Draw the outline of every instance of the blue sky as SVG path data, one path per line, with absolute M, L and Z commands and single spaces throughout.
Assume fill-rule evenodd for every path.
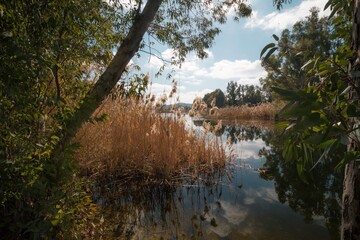
M 181 68 L 175 67 L 176 71 L 172 75 L 174 79 L 178 82 L 178 97 L 180 102 L 192 103 L 194 97 L 202 97 L 206 94 L 218 88 L 222 89 L 225 94 L 227 82 L 235 81 L 241 84 L 250 84 L 259 85 L 259 78 L 266 75 L 260 64 L 259 56 L 262 49 L 265 45 L 273 41 L 272 34 L 280 35 L 282 30 L 286 28 L 290 28 L 296 22 L 306 17 L 309 13 L 310 8 L 317 7 L 320 9 L 320 16 L 328 15 L 329 11 L 324 12 L 323 9 L 327 0 L 293 0 L 291 4 L 285 5 L 281 11 L 276 10 L 272 4 L 272 0 L 249 0 L 253 10 L 251 18 L 241 19 L 240 22 L 233 22 L 229 16 L 227 24 L 221 26 L 221 33 L 216 37 L 214 45 L 208 51 L 209 57 L 200 61 L 194 54 L 190 54 Z M 159 69 L 164 63 L 159 59 L 142 53 L 141 59 L 134 58 L 132 61 L 141 66 L 143 72 L 149 72 L 152 83 L 149 90 L 153 94 L 158 96 L 165 93 L 169 94 L 172 87 L 171 80 L 165 78 L 166 73 L 170 71 L 171 66 L 167 66 L 164 75 L 157 78 L 155 76 Z M 164 46 L 155 46 L 164 59 L 170 59 L 172 50 Z M 175 102 L 175 98 L 170 101 Z

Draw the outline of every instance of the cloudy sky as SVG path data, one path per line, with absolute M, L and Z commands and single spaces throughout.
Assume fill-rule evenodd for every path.
M 229 20 L 226 24 L 221 26 L 221 33 L 216 37 L 214 45 L 208 51 L 209 58 L 201 60 L 190 54 L 181 68 L 177 68 L 175 73 L 171 76 L 178 82 L 178 94 L 180 102 L 191 103 L 195 97 L 202 97 L 207 93 L 219 88 L 225 92 L 227 83 L 231 81 L 235 81 L 241 84 L 250 84 L 259 85 L 259 78 L 265 75 L 260 63 L 259 56 L 262 49 L 265 45 L 273 41 L 272 34 L 280 35 L 282 30 L 286 28 L 290 28 L 293 24 L 309 15 L 309 10 L 313 7 L 318 7 L 320 10 L 320 16 L 328 15 L 328 11 L 324 12 L 323 9 L 327 0 L 293 0 L 291 4 L 287 5 L 280 11 L 276 10 L 272 4 L 272 0 L 250 0 L 253 12 L 250 18 L 240 20 L 240 22 L 236 22 Z M 151 78 L 152 83 L 150 91 L 154 94 L 159 95 L 166 93 L 170 93 L 172 86 L 171 80 L 167 79 L 164 75 L 156 78 L 155 75 L 163 64 L 158 58 L 143 54 L 140 59 L 132 59 L 135 63 L 139 64 L 143 71 L 149 73 Z M 156 48 L 164 59 L 169 59 L 173 51 L 165 46 L 157 46 Z M 171 71 L 169 66 L 167 71 Z

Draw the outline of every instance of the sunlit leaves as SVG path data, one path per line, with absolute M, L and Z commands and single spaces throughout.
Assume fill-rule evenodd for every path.
M 150 36 L 159 41 L 168 45 L 175 50 L 172 60 L 173 64 L 181 64 L 184 60 L 186 55 L 190 52 L 194 51 L 199 58 L 203 58 L 207 57 L 206 49 L 210 48 L 213 44 L 215 37 L 221 32 L 216 23 L 223 24 L 227 22 L 227 13 L 233 11 L 235 16 L 233 20 L 238 20 L 243 17 L 248 17 L 251 13 L 251 9 L 250 5 L 243 1 L 208 1 L 166 1 L 162 6 L 155 20 L 152 24 L 149 32 Z

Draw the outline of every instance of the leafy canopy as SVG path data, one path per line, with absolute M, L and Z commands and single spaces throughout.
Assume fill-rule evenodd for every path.
M 328 45 L 324 45 L 320 42 L 314 45 L 315 49 L 311 48 L 307 51 L 296 49 L 298 45 L 294 46 L 294 51 L 289 51 L 282 53 L 287 61 L 297 56 L 307 56 L 297 68 L 288 69 L 282 65 L 282 61 L 275 61 L 278 56 L 271 56 L 265 64 L 274 63 L 281 67 L 268 67 L 268 76 L 265 82 L 288 103 L 281 116 L 289 120 L 277 125 L 284 130 L 286 138 L 283 150 L 283 158 L 290 160 L 296 160 L 298 173 L 302 176 L 307 172 L 320 164 L 325 160 L 335 162 L 339 168 L 349 161 L 360 158 L 360 152 L 355 150 L 351 151 L 345 151 L 349 141 L 354 141 L 359 147 L 359 126 L 350 119 L 360 116 L 360 109 L 356 99 L 349 98 L 349 92 L 353 90 L 357 91 L 355 80 L 349 73 L 349 60 L 354 54 L 351 48 L 349 34 L 351 27 L 351 10 L 352 1 L 329 1 L 327 7 L 331 6 L 332 13 L 329 19 L 329 27 L 322 28 L 324 36 L 319 35 L 309 36 L 307 41 L 315 41 L 320 38 L 324 39 L 329 38 Z M 279 55 L 284 45 L 283 37 L 278 43 Z M 288 74 L 291 69 L 302 75 Z M 305 83 L 300 85 L 292 84 L 293 80 Z M 342 153 L 340 157 L 336 157 L 338 152 Z M 285 88 L 286 81 L 290 87 Z M 330 49 L 322 48 L 330 45 Z M 303 40 L 296 43 L 304 43 Z M 327 29 L 331 31 L 323 31 Z

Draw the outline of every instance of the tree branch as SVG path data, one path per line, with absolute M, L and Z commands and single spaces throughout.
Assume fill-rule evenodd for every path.
M 84 123 L 90 118 L 93 113 L 116 85 L 117 83 L 131 59 L 135 54 L 138 51 L 139 45 L 145 33 L 149 27 L 160 7 L 162 0 L 152 0 L 147 2 L 142 12 L 138 18 L 136 18 L 126 37 L 120 46 L 116 54 L 105 71 L 87 95 L 79 109 L 75 112 L 73 116 L 66 124 L 66 128 L 63 133 L 62 140 L 59 144 L 54 152 L 57 160 L 61 159 L 65 147 L 71 140 Z

